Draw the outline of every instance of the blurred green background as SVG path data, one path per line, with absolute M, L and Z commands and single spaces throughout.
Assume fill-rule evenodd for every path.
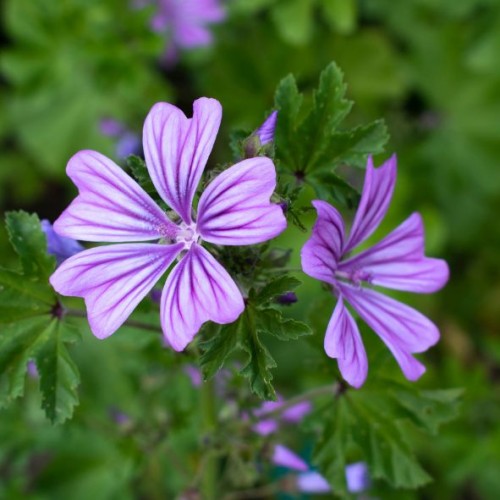
M 465 391 L 459 418 L 444 427 L 438 439 L 417 440 L 419 456 L 435 481 L 417 492 L 382 492 L 380 498 L 494 499 L 500 496 L 500 267 L 498 263 L 500 244 L 500 1 L 488 0 L 227 0 L 228 19 L 213 27 L 214 45 L 182 53 L 175 65 L 161 63 L 167 40 L 149 28 L 154 6 L 136 10 L 121 0 L 2 0 L 0 16 L 0 212 L 21 208 L 53 221 L 76 194 L 64 172 L 68 158 L 80 149 L 96 149 L 117 160 L 117 139 L 101 133 L 101 119 L 116 118 L 130 132 L 140 135 L 143 119 L 154 102 L 169 101 L 189 112 L 192 101 L 200 95 L 218 98 L 224 107 L 223 123 L 211 164 L 230 161 L 229 134 L 232 129 L 254 130 L 272 108 L 275 85 L 291 72 L 306 93 L 316 85 L 320 71 L 333 59 L 342 68 L 355 109 L 348 119 L 353 125 L 384 117 L 392 139 L 381 161 L 394 151 L 398 154 L 398 180 L 395 199 L 382 230 L 391 229 L 415 210 L 424 215 L 428 255 L 445 258 L 451 266 L 451 280 L 443 292 L 430 296 L 404 298 L 439 324 L 443 341 L 424 357 L 430 371 L 419 384 L 434 388 L 464 387 Z M 193 418 L 195 398 L 182 371 L 164 374 L 162 363 L 178 364 L 169 351 L 159 351 L 150 334 L 124 331 L 102 344 L 86 334 L 73 352 L 81 372 L 81 402 L 72 421 L 61 427 L 51 427 L 40 412 L 34 380 L 30 380 L 26 398 L 0 412 L 0 497 L 5 498 L 162 498 L 154 484 L 164 484 L 166 491 L 176 491 L 176 482 L 182 483 L 182 473 L 165 458 L 169 448 L 196 449 L 196 438 L 181 427 L 165 448 L 158 449 L 158 429 L 168 417 L 176 424 Z M 296 370 L 305 353 L 292 343 L 273 353 L 278 361 L 277 384 L 293 395 L 303 384 Z M 320 292 L 319 284 L 308 281 L 299 291 L 296 315 L 308 314 L 308 295 Z M 279 242 L 283 246 L 294 245 L 293 262 L 298 265 L 299 246 L 308 236 L 292 227 Z M 142 428 L 141 439 L 130 437 L 111 415 L 122 411 Z M 3 265 L 9 265 L 14 257 L 2 227 L 0 241 Z M 361 187 L 362 172 L 353 173 L 353 183 Z M 166 416 L 163 405 L 176 408 L 176 414 Z M 325 325 L 333 300 L 325 306 Z

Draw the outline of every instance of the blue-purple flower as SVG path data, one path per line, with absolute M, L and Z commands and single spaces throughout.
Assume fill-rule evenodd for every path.
M 84 297 L 91 331 L 99 338 L 106 338 L 117 330 L 160 278 L 176 260 L 163 289 L 160 306 L 161 322 L 166 341 L 177 351 L 183 350 L 204 323 L 209 320 L 222 324 L 234 322 L 244 309 L 243 297 L 237 285 L 228 273 L 202 245 L 202 240 L 217 245 L 248 245 L 263 242 L 275 237 L 285 229 L 286 221 L 280 207 L 269 202 L 276 185 L 276 170 L 270 158 L 260 157 L 244 160 L 221 173 L 209 184 L 198 200 L 196 213 L 193 208 L 195 193 L 220 126 L 222 111 L 219 101 L 202 97 L 193 103 L 193 118 L 189 119 L 175 106 L 165 103 L 155 104 L 146 118 L 143 135 L 143 143 L 147 168 L 157 191 L 176 216 L 168 215 L 142 188 L 111 160 L 94 151 L 81 151 L 71 158 L 66 171 L 79 189 L 79 195 L 53 225 L 59 235 L 86 241 L 117 243 L 86 250 L 66 260 L 51 277 L 50 282 L 58 292 L 64 295 Z
M 324 344 L 327 355 L 337 359 L 342 376 L 354 387 L 360 387 L 366 379 L 368 367 L 367 356 L 356 322 L 346 307 L 346 301 L 378 335 L 391 351 L 408 380 L 416 380 L 424 373 L 425 367 L 411 354 L 423 352 L 439 340 L 439 330 L 429 319 L 414 309 L 373 289 L 377 286 L 420 293 L 429 293 L 439 290 L 448 280 L 449 273 L 447 263 L 440 259 L 429 258 L 424 255 L 424 236 L 421 216 L 416 212 L 381 241 L 370 248 L 352 256 L 350 252 L 368 238 L 377 228 L 385 215 L 391 200 L 396 180 L 396 158 L 394 156 L 376 170 L 370 157 L 368 161 L 366 176 L 360 203 L 348 238 L 345 237 L 344 222 L 339 212 L 327 202 L 317 200 L 312 202 L 318 214 L 311 237 L 302 249 L 302 267 L 305 273 L 332 286 L 333 291 L 338 300 L 327 329 Z
M 55 257 L 58 265 L 59 265 L 68 258 L 84 250 L 84 247 L 77 241 L 73 239 L 58 235 L 54 230 L 52 224 L 47 220 L 41 220 L 41 226 L 42 230 L 45 234 L 47 242 L 47 252 Z

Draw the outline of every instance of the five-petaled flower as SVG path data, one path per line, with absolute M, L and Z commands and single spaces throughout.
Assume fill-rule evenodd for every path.
M 156 190 L 178 217 L 173 221 L 135 181 L 109 159 L 94 151 L 80 151 L 68 162 L 67 173 L 79 189 L 79 194 L 54 224 L 55 231 L 60 235 L 85 241 L 116 243 L 83 251 L 65 261 L 50 278 L 51 283 L 58 292 L 64 295 L 84 297 L 91 329 L 98 338 L 106 338 L 117 330 L 175 260 L 179 260 L 170 273 L 163 289 L 160 307 L 162 329 L 169 344 L 176 350 L 183 350 L 206 321 L 211 320 L 221 324 L 233 322 L 244 310 L 244 302 L 240 290 L 229 274 L 201 244 L 202 240 L 217 245 L 246 245 L 260 243 L 275 237 L 285 229 L 286 221 L 281 208 L 269 201 L 276 184 L 276 170 L 270 158 L 260 157 L 244 160 L 219 174 L 207 187 L 198 200 L 196 215 L 192 209 L 195 193 L 220 125 L 222 111 L 219 101 L 202 97 L 193 104 L 193 119 L 188 119 L 177 107 L 163 102 L 154 105 L 146 119 L 143 134 L 143 144 L 147 167 Z
M 374 285 L 399 290 L 426 293 L 437 291 L 447 282 L 449 273 L 447 263 L 440 259 L 429 258 L 424 255 L 424 236 L 421 216 L 416 212 L 376 245 L 353 256 L 347 256 L 356 247 L 367 239 L 377 228 L 385 215 L 391 200 L 396 178 L 396 159 L 394 155 L 381 168 L 375 169 L 370 157 L 368 161 L 366 176 L 360 203 L 347 240 L 344 234 L 344 223 L 338 211 L 325 201 L 312 201 L 318 215 L 311 237 L 302 249 L 302 267 L 305 273 L 331 285 L 338 300 L 327 329 L 324 344 L 327 355 L 337 359 L 342 376 L 354 387 L 360 387 L 366 379 L 368 367 L 366 352 L 357 326 L 344 302 L 348 302 L 364 321 L 374 330 L 391 351 L 408 380 L 417 380 L 426 369 L 412 354 L 423 352 L 438 341 L 439 335 L 437 327 L 426 317 L 414 309 L 373 289 Z

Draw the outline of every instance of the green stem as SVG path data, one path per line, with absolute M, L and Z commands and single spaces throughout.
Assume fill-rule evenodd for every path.
M 214 385 L 214 380 L 208 380 L 203 383 L 201 387 L 201 408 L 203 427 L 203 438 L 210 442 L 205 452 L 206 454 L 203 461 L 202 482 L 201 484 L 203 500 L 217 500 L 217 457 L 212 449 L 213 445 L 212 441 L 215 433 L 217 423 L 216 404 Z
M 162 328 L 158 325 L 153 325 L 139 321 L 129 319 L 125 321 L 124 325 L 129 327 L 157 332 L 162 332 Z M 66 316 L 82 318 L 87 318 L 87 314 L 85 311 L 74 309 L 69 309 L 65 308 L 64 313 Z

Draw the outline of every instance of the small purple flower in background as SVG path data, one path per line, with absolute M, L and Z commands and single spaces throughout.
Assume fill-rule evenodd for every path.
M 303 471 L 307 471 L 309 468 L 308 464 L 299 456 L 286 447 L 280 444 L 276 444 L 273 449 L 272 461 L 275 465 L 288 468 L 292 470 Z
M 357 462 L 346 466 L 345 471 L 347 486 L 348 491 L 352 493 L 359 493 L 369 488 L 371 484 L 371 480 L 367 466 L 365 462 Z
M 30 378 L 35 379 L 39 377 L 39 373 L 36 365 L 34 361 L 33 360 L 29 360 L 27 366 L 27 371 L 28 375 Z
M 279 401 L 266 401 L 257 409 L 252 413 L 260 420 L 251 428 L 257 433 L 263 436 L 266 436 L 273 433 L 278 429 L 279 425 L 277 418 L 266 418 L 266 415 L 282 407 L 285 402 L 279 395 Z M 311 403 L 308 401 L 303 401 L 283 411 L 280 415 L 281 420 L 288 423 L 299 423 L 312 409 Z
M 194 365 L 188 364 L 183 367 L 184 372 L 189 378 L 193 387 L 197 388 L 201 386 L 202 384 L 202 375 L 200 370 L 196 367 Z
M 287 292 L 277 297 L 276 300 L 277 303 L 283 305 L 290 305 L 295 303 L 299 300 L 294 292 Z
M 213 37 L 209 27 L 212 24 L 218 23 L 224 20 L 226 13 L 219 0 L 155 0 L 157 11 L 152 20 L 152 29 L 160 33 L 168 33 L 169 45 L 165 57 L 166 62 L 172 63 L 177 59 L 179 50 L 196 48 L 211 45 L 213 41 Z
M 319 472 L 310 470 L 312 471 L 303 472 L 297 476 L 297 488 L 299 492 L 306 493 L 315 493 L 319 494 L 324 493 L 329 493 L 331 490 L 329 483 L 327 481 Z
M 55 257 L 58 265 L 59 265 L 68 258 L 84 250 L 84 247 L 77 241 L 73 239 L 58 235 L 54 230 L 52 224 L 47 220 L 41 220 L 41 226 L 42 230 L 45 234 L 47 242 L 47 252 Z
M 127 129 L 125 127 L 121 122 L 111 118 L 103 118 L 100 123 L 100 130 L 103 135 L 116 139 L 116 155 L 120 160 L 134 154 L 142 154 L 141 145 L 139 137 L 134 133 Z
M 347 486 L 347 491 L 351 493 L 360 493 L 367 490 L 371 484 L 369 473 L 366 463 L 362 462 L 356 462 L 345 467 L 345 474 Z M 330 486 L 326 479 L 317 471 L 310 470 L 297 475 L 297 488 L 300 492 L 307 493 L 318 493 L 318 494 L 331 492 Z
M 160 307 L 161 322 L 166 341 L 175 351 L 183 350 L 207 320 L 222 324 L 234 322 L 245 309 L 242 294 L 229 274 L 201 244 L 202 240 L 217 245 L 248 245 L 264 242 L 280 234 L 287 225 L 280 207 L 270 202 L 276 183 L 276 170 L 270 158 L 261 157 L 244 160 L 221 173 L 209 184 L 199 199 L 196 214 L 193 210 L 193 199 L 219 128 L 222 114 L 220 103 L 214 99 L 202 98 L 193 103 L 193 118 L 189 119 L 175 106 L 165 103 L 155 104 L 145 120 L 143 139 L 146 164 L 155 188 L 169 207 L 179 215 L 174 222 L 134 180 L 112 161 L 95 151 L 81 151 L 71 158 L 66 171 L 79 189 L 79 195 L 53 225 L 59 235 L 87 241 L 117 243 L 86 250 L 66 260 L 50 278 L 51 285 L 62 295 L 84 297 L 87 308 L 90 327 L 96 338 L 106 338 L 118 329 L 174 261 L 179 260 L 171 271 L 163 289 Z
M 448 280 L 449 273 L 447 264 L 444 260 L 424 257 L 424 236 L 421 216 L 415 213 L 381 241 L 370 248 L 350 257 L 349 252 L 366 240 L 378 227 L 385 215 L 391 200 L 396 179 L 396 159 L 394 155 L 381 168 L 375 169 L 371 158 L 368 159 L 366 176 L 360 203 L 351 228 L 349 237 L 345 240 L 343 220 L 338 211 L 328 203 L 320 200 L 312 201 L 318 215 L 311 237 L 301 250 L 302 266 L 305 273 L 331 285 L 338 300 L 327 329 L 324 344 L 327 355 L 338 360 L 339 368 L 346 381 L 354 387 L 360 387 L 366 379 L 368 367 L 366 352 L 356 323 L 343 301 L 348 302 L 364 321 L 375 331 L 390 350 L 407 378 L 414 381 L 424 373 L 425 367 L 411 354 L 423 352 L 439 340 L 438 328 L 426 317 L 414 309 L 371 288 L 372 285 L 420 293 L 429 293 L 441 289 Z

